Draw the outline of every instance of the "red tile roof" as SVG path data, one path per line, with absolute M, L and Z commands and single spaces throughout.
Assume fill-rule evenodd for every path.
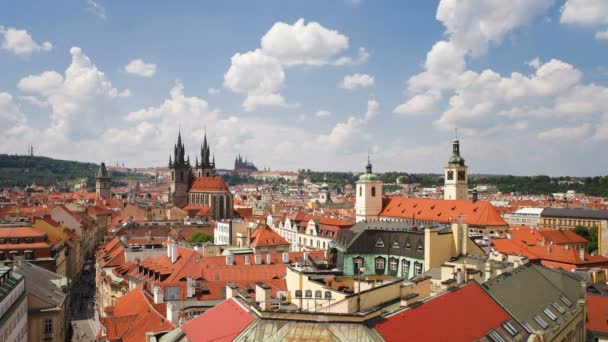
M 507 226 L 507 224 L 496 209 L 490 202 L 482 201 L 474 202 L 470 200 L 442 200 L 418 198 L 396 197 L 386 198 L 380 216 L 385 217 L 393 217 L 443 222 L 447 223 L 457 220 L 460 215 L 464 222 L 472 226 Z
M 251 219 L 253 215 L 253 208 L 237 208 L 233 209 L 238 213 L 238 215 L 242 217 L 244 219 Z
M 145 332 L 156 332 L 173 330 L 176 327 L 160 313 L 150 303 L 145 297 L 141 285 L 119 299 L 114 307 L 114 316 L 102 318 L 102 324 L 106 327 L 106 331 L 109 340 L 115 340 L 120 339 L 124 342 L 145 342 Z
M 275 231 L 266 224 L 261 224 L 251 232 L 251 239 L 250 246 L 255 247 L 270 246 L 285 245 L 289 245 L 289 242 L 282 237 Z
M 476 282 L 472 282 L 456 290 L 432 298 L 421 305 L 398 313 L 377 324 L 375 328 L 386 341 L 471 341 L 481 338 L 491 329 L 499 327 L 502 322 L 511 318 Z
M 586 295 L 587 305 L 586 304 L 587 312 L 587 321 L 586 326 L 589 331 L 595 332 L 608 333 L 608 297 L 604 296 Z
M 13 238 L 36 237 L 44 237 L 46 234 L 40 230 L 35 228 L 27 227 L 13 227 L 9 228 L 0 229 L 0 238 L 4 238 L 6 239 Z
M 191 184 L 190 191 L 212 191 L 225 192 L 229 191 L 229 189 L 223 178 L 220 176 L 214 176 L 210 177 L 195 177 Z
M 187 339 L 192 342 L 231 341 L 245 329 L 254 321 L 254 317 L 251 315 L 240 305 L 233 299 L 228 299 L 189 322 L 183 325 L 181 329 L 186 335 Z

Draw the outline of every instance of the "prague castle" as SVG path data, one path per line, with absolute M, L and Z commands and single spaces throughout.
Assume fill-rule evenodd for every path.
M 185 148 L 181 138 L 181 134 L 179 132 L 177 142 L 174 146 L 173 158 L 169 158 L 169 168 L 171 172 L 170 191 L 169 200 L 175 205 L 179 207 L 192 206 L 205 206 L 210 208 L 211 218 L 216 220 L 232 218 L 233 214 L 233 200 L 231 192 L 222 177 L 216 174 L 215 159 L 211 157 L 210 149 L 205 135 L 204 139 L 200 152 L 200 163 L 197 155 L 194 167 L 190 164 L 189 157 L 185 158 Z

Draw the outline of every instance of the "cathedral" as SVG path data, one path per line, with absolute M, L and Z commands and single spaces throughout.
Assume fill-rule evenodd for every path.
M 181 139 L 181 134 L 179 132 L 177 142 L 174 146 L 173 158 L 169 157 L 169 168 L 171 172 L 170 193 L 169 197 L 171 202 L 175 205 L 182 208 L 186 206 L 201 206 L 209 207 L 212 219 L 217 220 L 233 218 L 233 200 L 231 192 L 222 177 L 216 174 L 215 162 L 215 158 L 211 156 L 210 149 L 207 142 L 206 133 L 200 152 L 200 163 L 197 155 L 194 167 L 190 164 L 189 157 L 185 158 L 185 147 Z

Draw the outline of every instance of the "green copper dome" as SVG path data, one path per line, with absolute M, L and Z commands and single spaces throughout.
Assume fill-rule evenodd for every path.
M 451 165 L 457 165 L 464 166 L 465 162 L 465 160 L 459 155 L 455 154 L 451 156 L 448 163 Z
M 377 175 L 376 175 L 372 173 L 364 173 L 359 176 L 359 180 L 360 182 L 365 181 L 377 181 L 378 179 Z

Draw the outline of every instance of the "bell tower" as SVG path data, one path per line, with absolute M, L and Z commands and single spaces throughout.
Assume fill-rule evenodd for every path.
M 169 157 L 169 167 L 171 172 L 170 193 L 170 202 L 179 207 L 185 206 L 188 201 L 187 194 L 189 186 L 190 176 L 190 161 L 185 159 L 185 147 L 181 140 L 181 131 L 178 135 L 178 139 L 176 144 L 174 147 L 174 155 L 173 160 Z
M 445 180 L 444 189 L 444 200 L 468 200 L 468 183 L 467 166 L 465 165 L 465 161 L 460 155 L 460 149 L 458 137 L 456 135 L 452 143 L 453 150 L 452 154 L 444 171 Z
M 356 185 L 356 222 L 359 222 L 367 220 L 378 220 L 379 215 L 382 210 L 383 182 L 378 179 L 376 175 L 372 173 L 372 165 L 368 156 L 368 162 L 366 166 L 366 172 L 360 175 Z
M 95 180 L 96 182 L 96 197 L 100 198 L 101 197 L 110 197 L 111 191 L 110 185 L 111 179 L 108 173 L 104 162 L 102 162 L 96 174 Z

